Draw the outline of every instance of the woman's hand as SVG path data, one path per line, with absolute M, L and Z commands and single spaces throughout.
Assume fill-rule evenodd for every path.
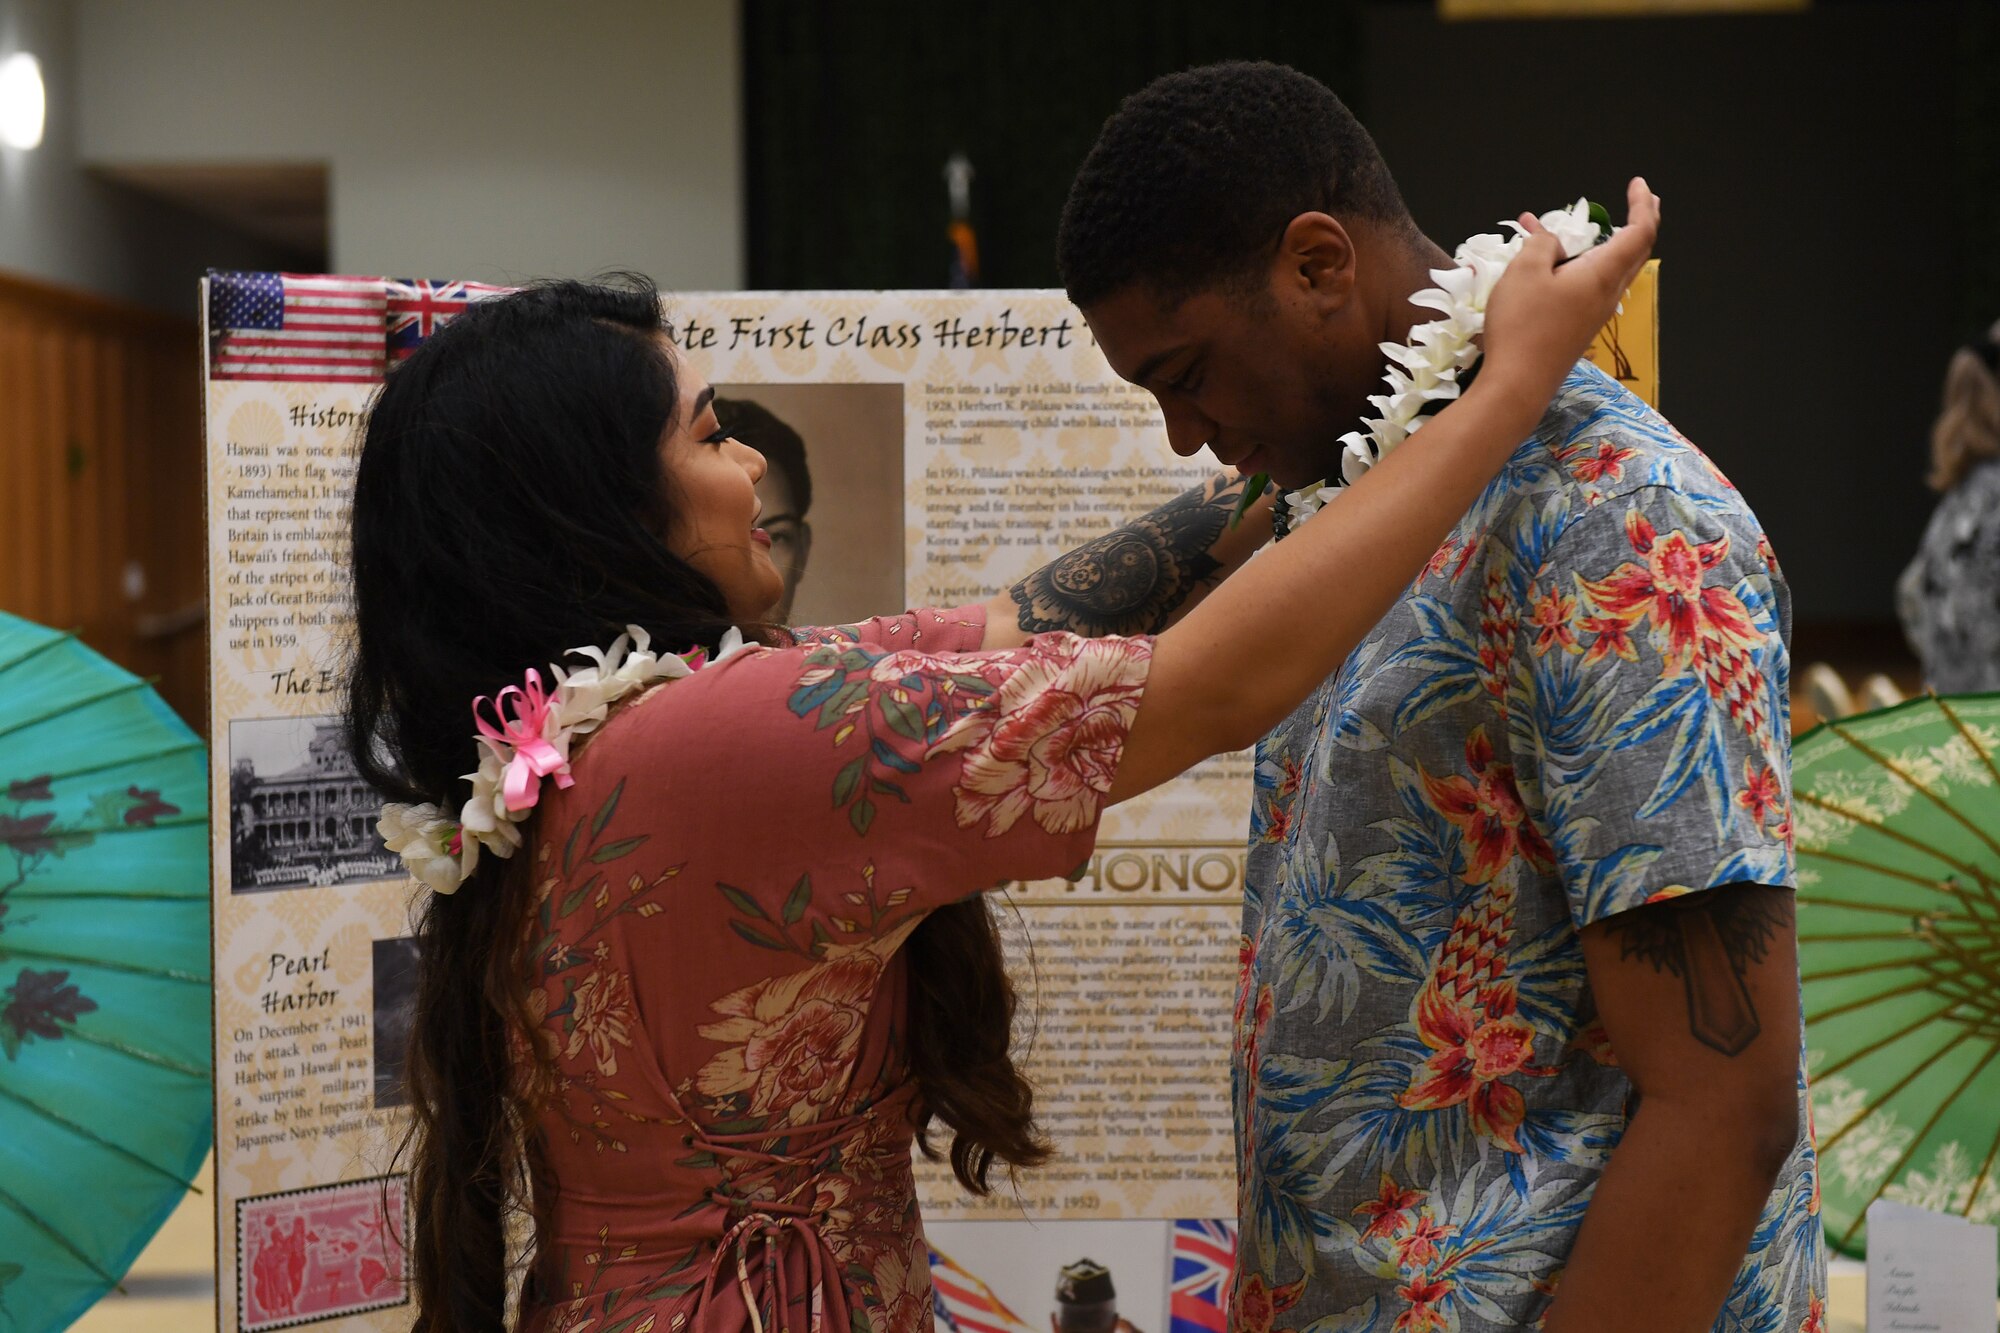
M 1484 335 L 1484 356 L 1479 378 L 1532 405 L 1538 418 L 1576 361 L 1615 312 L 1617 305 L 1649 257 L 1660 226 L 1660 201 L 1640 176 L 1628 184 L 1628 223 L 1607 241 L 1564 263 L 1561 245 L 1530 215 L 1522 215 L 1521 224 L 1530 234 L 1489 298 Z

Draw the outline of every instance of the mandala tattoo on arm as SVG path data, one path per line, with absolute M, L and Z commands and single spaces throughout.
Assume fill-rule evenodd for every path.
M 1641 959 L 1657 973 L 1669 973 L 1682 980 L 1692 1037 L 1724 1055 L 1734 1057 L 1752 1045 L 1762 1028 L 1745 978 L 1749 968 L 1763 961 L 1791 919 L 1789 890 L 1746 884 L 1713 889 L 1659 902 L 1614 916 L 1605 925 L 1620 940 L 1622 959 Z
M 1019 609 L 1018 625 L 1025 632 L 1069 631 L 1086 637 L 1155 633 L 1165 628 L 1174 613 L 1222 567 L 1209 551 L 1221 539 L 1244 488 L 1243 479 L 1222 474 L 1124 526 L 1080 546 L 1039 569 L 1008 590 Z

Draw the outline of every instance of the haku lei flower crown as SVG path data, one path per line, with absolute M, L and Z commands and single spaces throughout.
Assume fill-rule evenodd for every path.
M 1385 376 L 1387 393 L 1368 397 L 1381 416 L 1362 420 L 1363 429 L 1343 435 L 1339 474 L 1283 495 L 1276 510 L 1280 537 L 1311 517 L 1423 425 L 1425 412 L 1460 395 L 1460 376 L 1478 362 L 1488 299 L 1506 269 L 1525 243 L 1526 229 L 1518 222 L 1506 221 L 1514 235 L 1486 233 L 1473 236 L 1458 247 L 1453 268 L 1432 270 L 1430 275 L 1438 285 L 1412 295 L 1411 304 L 1441 312 L 1443 317 L 1413 327 L 1407 343 L 1380 343 L 1391 364 Z M 1582 197 L 1572 206 L 1540 215 L 1539 223 L 1561 243 L 1566 258 L 1573 258 L 1611 235 L 1609 214 Z M 1244 509 L 1265 491 L 1270 478 L 1258 473 L 1246 485 Z
M 573 785 L 568 759 L 572 741 L 601 727 L 615 702 L 656 683 L 682 678 L 747 646 L 739 630 L 728 629 L 712 659 L 703 648 L 680 654 L 652 654 L 647 630 L 630 626 L 609 648 L 575 647 L 569 654 L 592 659 L 592 665 L 569 670 L 552 663 L 553 689 L 546 689 L 538 670 L 528 669 L 522 686 L 509 686 L 491 701 L 482 696 L 471 705 L 480 755 L 478 771 L 466 775 L 474 789 L 454 822 L 433 804 L 385 804 L 377 825 L 388 848 L 401 856 L 411 873 L 435 893 L 452 894 L 475 870 L 482 847 L 501 858 L 511 857 L 523 841 L 517 826 L 528 818 L 538 802 L 541 780 L 551 777 L 560 789 Z

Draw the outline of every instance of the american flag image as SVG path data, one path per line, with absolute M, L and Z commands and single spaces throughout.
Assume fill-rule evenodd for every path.
M 1227 1326 L 1226 1311 L 1236 1252 L 1236 1231 L 1234 1222 L 1208 1219 L 1181 1219 L 1174 1222 L 1172 1238 L 1169 1333 L 1224 1333 Z
M 386 285 L 386 345 L 388 361 L 393 365 L 406 358 L 440 327 L 465 309 L 469 303 L 507 292 L 510 288 L 474 282 L 449 282 L 422 280 L 392 279 Z
M 209 279 L 209 326 L 213 379 L 366 383 L 380 381 L 384 370 L 384 285 L 382 279 L 345 276 L 316 276 L 259 272 L 212 272 Z
M 1025 1323 L 1002 1303 L 986 1284 L 963 1269 L 933 1247 L 929 1253 L 937 1327 L 950 1333 L 1034 1333 Z

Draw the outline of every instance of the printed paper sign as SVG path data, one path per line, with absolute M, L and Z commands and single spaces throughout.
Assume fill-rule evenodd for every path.
M 2000 1325 L 1995 1289 L 2000 1286 L 2000 1237 L 1993 1226 L 1974 1224 L 1964 1218 L 1880 1199 L 1867 1209 L 1867 1328 L 1874 1333 L 1993 1333 Z

